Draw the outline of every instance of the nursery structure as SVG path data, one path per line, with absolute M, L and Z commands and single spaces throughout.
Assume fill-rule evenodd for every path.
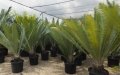
M 66 10 L 71 9 L 70 7 L 66 7 L 66 9 L 61 8 L 57 9 L 53 9 L 45 10 L 53 6 L 57 7 L 66 3 L 70 4 L 71 2 L 75 3 L 80 1 L 78 0 L 64 0 L 61 2 L 52 3 L 40 5 L 31 6 L 31 3 L 30 5 L 21 0 L 9 0 L 12 2 L 19 5 L 30 9 L 36 11 L 40 13 L 40 16 L 31 14 L 28 13 L 30 12 L 18 13 L 14 13 L 12 12 L 13 8 L 9 7 L 6 11 L 5 9 L 1 9 L 0 16 L 0 75 L 13 75 L 17 73 L 17 74 L 28 75 L 64 75 L 68 74 L 83 75 L 120 75 L 120 7 L 118 2 L 116 1 L 112 1 L 107 0 L 104 2 L 99 2 L 93 5 L 95 7 L 83 8 L 86 6 L 84 5 L 79 5 L 72 7 L 72 10 L 77 8 L 79 9 L 87 9 L 85 10 L 78 11 L 76 12 L 60 13 L 60 10 Z M 45 14 L 48 16 L 50 16 L 49 18 L 45 16 Z M 76 14 L 77 15 L 72 15 L 72 14 Z M 54 18 L 51 19 L 50 17 Z M 92 8 L 94 9 L 89 9 Z

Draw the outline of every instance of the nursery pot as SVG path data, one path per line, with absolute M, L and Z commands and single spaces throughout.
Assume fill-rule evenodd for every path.
M 57 51 L 55 47 L 54 46 L 51 50 L 51 57 L 56 57 L 57 55 Z
M 1 50 L 5 56 L 8 55 L 8 49 L 6 48 L 0 48 L 0 52 Z
M 3 51 L 0 51 L 0 63 L 3 63 L 5 58 Z
M 48 60 L 49 58 L 49 52 L 44 50 L 44 51 L 41 52 L 41 59 L 44 60 Z
M 36 52 L 37 53 L 41 53 L 41 47 L 39 46 L 37 46 L 36 50 L 35 48 Z
M 116 57 L 109 56 L 108 59 L 108 66 L 110 67 L 119 66 L 119 59 Z
M 26 50 L 21 50 L 20 52 L 20 56 L 23 57 L 29 57 L 29 52 L 25 51 Z
M 82 61 L 86 60 L 87 55 L 83 52 L 81 52 L 79 57 L 82 59 L 80 60 L 84 60 Z
M 50 51 L 52 46 L 51 43 L 48 43 L 45 48 L 46 50 Z
M 23 71 L 23 62 L 25 61 L 19 58 L 17 58 L 12 60 L 11 59 L 11 64 L 12 72 L 15 73 L 19 73 Z
M 68 74 L 75 74 L 76 72 L 76 65 L 73 63 L 67 63 L 66 61 L 65 66 L 65 72 Z
M 88 70 L 89 71 L 89 75 L 109 75 L 109 72 L 106 70 L 105 70 L 103 66 L 98 67 L 97 68 L 95 67 L 89 67 Z
M 81 66 L 82 64 L 82 60 L 80 56 L 78 56 L 75 60 L 76 67 L 77 66 Z
M 31 54 L 30 53 L 29 58 L 30 65 L 38 65 L 38 60 L 39 56 L 36 54 Z

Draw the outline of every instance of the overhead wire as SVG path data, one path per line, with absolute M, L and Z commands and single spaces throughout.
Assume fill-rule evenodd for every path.
M 81 13 L 83 12 L 93 11 L 93 10 L 83 10 L 83 11 L 79 11 L 79 12 L 71 12 L 72 13 L 50 14 L 50 13 L 47 13 L 49 11 L 50 12 L 50 11 L 59 11 L 59 10 L 63 10 L 62 8 L 61 9 L 56 9 L 56 10 L 40 11 L 41 10 L 35 9 L 35 7 L 31 7 L 23 4 L 25 4 L 20 3 L 13 0 L 9 0 L 13 2 L 29 8 L 35 10 L 35 11 L 41 12 L 42 15 L 44 13 L 44 14 L 47 14 L 47 15 L 52 16 L 58 18 L 58 19 L 63 19 L 57 16 L 57 15 L 64 15 L 64 14 L 67 14 L 68 15 L 68 14 Z M 44 7 L 44 6 L 57 5 L 57 4 L 66 3 L 67 2 L 75 1 L 75 0 L 69 0 L 70 1 L 58 2 L 59 3 L 47 4 L 47 5 L 43 5 L 38 7 Z M 71 8 L 83 7 L 87 5 L 79 5 L 79 6 L 76 6 Z M 93 4 L 88 4 L 88 5 L 93 5 Z M 67 8 L 66 9 L 70 9 L 70 7 Z M 94 4 L 94 5 L 96 5 Z M 64 10 L 65 10 L 65 9 Z
M 76 1 L 74 0 L 70 0 L 66 1 L 56 3 L 50 4 L 49 4 L 38 6 L 34 6 L 31 8 L 42 7 L 48 6 L 61 4 L 73 1 Z M 67 13 L 57 14 L 53 14 L 56 15 L 60 15 L 69 14 L 78 13 L 90 11 L 94 11 L 92 10 L 84 10 L 86 11 L 76 12 Z M 89 5 L 95 5 L 95 3 L 92 4 L 82 5 L 81 5 L 73 7 L 69 8 L 71 7 L 65 8 L 68 9 L 80 7 L 83 7 Z M 62 8 L 59 9 L 55 9 L 46 11 L 43 12 L 50 12 L 62 10 L 66 10 Z
M 71 2 L 76 0 L 70 0 L 66 1 L 60 2 L 49 4 L 38 6 L 32 6 L 32 8 L 39 7 L 43 7 L 48 6 L 61 4 Z
M 28 6 L 18 2 L 13 0 L 9 0 L 11 1 L 18 4 L 31 9 L 42 13 L 43 15 L 43 13 L 50 16 L 60 19 L 62 19 L 62 18 L 55 16 L 51 14 L 49 14 L 45 12 L 38 10 Z

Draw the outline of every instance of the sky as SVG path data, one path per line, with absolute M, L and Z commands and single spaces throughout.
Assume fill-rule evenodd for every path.
M 93 11 L 94 7 L 96 7 L 98 4 L 99 3 L 101 2 L 106 3 L 106 0 L 73 0 L 73 1 L 60 4 L 48 6 L 42 7 L 36 7 L 34 8 L 40 11 L 46 12 L 46 13 L 54 15 L 61 18 L 65 18 L 74 17 L 76 18 L 81 16 L 86 13 L 88 13 L 92 14 L 93 13 L 92 9 Z M 8 9 L 11 5 L 12 7 L 12 12 L 20 13 L 20 14 L 24 12 L 25 11 L 29 13 L 30 14 L 34 14 L 38 16 L 40 16 L 40 12 L 35 11 L 31 9 L 20 5 L 10 1 L 11 0 L 0 0 L 0 10 L 3 9 Z M 69 1 L 67 0 L 13 0 L 16 1 L 25 5 L 30 6 L 28 7 L 40 6 L 48 4 L 59 3 L 57 2 Z M 43 16 L 51 19 L 52 18 L 54 17 L 47 15 L 43 14 Z M 114 0 L 117 3 L 120 4 L 120 0 Z M 74 13 L 73 15 L 73 12 L 82 12 L 80 13 Z M 88 12 L 83 12 L 83 11 L 87 11 Z M 109 0 L 109 1 L 113 1 L 113 0 Z M 70 14 L 67 14 L 68 13 Z

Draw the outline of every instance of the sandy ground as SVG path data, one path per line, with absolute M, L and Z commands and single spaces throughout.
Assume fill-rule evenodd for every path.
M 59 57 L 54 58 L 50 58 L 49 61 L 41 61 L 41 59 L 39 59 L 39 65 L 35 66 L 31 66 L 30 67 L 29 62 L 27 57 L 22 59 L 26 60 L 24 62 L 24 68 L 23 72 L 18 74 L 17 72 L 17 74 L 13 74 L 11 71 L 11 67 L 10 62 L 11 58 L 10 57 L 6 57 L 5 62 L 5 63 L 0 64 L 0 75 L 69 75 L 71 74 L 66 74 L 64 71 L 64 64 L 60 59 Z M 88 66 L 91 66 L 89 65 L 90 59 L 86 59 L 88 60 L 84 61 L 82 66 L 78 66 L 77 69 L 77 73 L 73 75 L 89 75 L 87 69 Z M 108 71 L 109 69 L 110 75 L 120 75 L 120 67 L 117 67 L 113 68 L 106 68 Z

